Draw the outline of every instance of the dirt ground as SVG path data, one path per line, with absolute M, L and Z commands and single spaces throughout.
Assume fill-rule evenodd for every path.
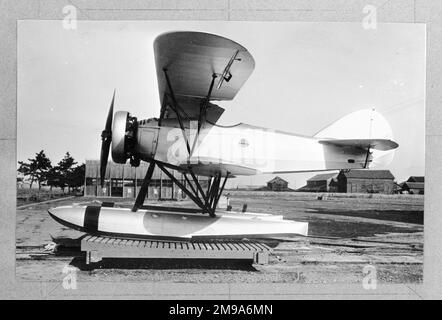
M 95 269 L 89 270 L 84 263 L 85 255 L 79 249 L 79 239 L 83 233 L 68 229 L 51 219 L 47 212 L 47 208 L 75 203 L 90 203 L 101 199 L 78 198 L 37 205 L 17 210 L 16 247 L 16 277 L 22 281 L 61 281 L 66 274 L 66 266 L 77 270 L 77 281 L 151 281 L 197 283 L 287 283 L 291 282 L 308 283 L 362 283 L 364 266 L 370 265 L 375 267 L 378 283 L 421 283 L 423 274 L 423 196 L 410 196 L 327 195 L 285 192 L 265 192 L 228 191 L 233 210 L 240 211 L 246 202 L 248 212 L 262 212 L 282 215 L 287 219 L 309 222 L 309 237 L 277 238 L 265 242 L 274 249 L 267 265 L 256 265 L 248 262 L 205 260 L 133 260 L 111 259 L 105 260 Z M 121 206 L 129 206 L 131 202 L 126 199 L 111 199 Z M 164 205 L 189 206 L 187 201 L 163 203 Z M 53 250 L 54 243 L 58 244 L 57 251 Z

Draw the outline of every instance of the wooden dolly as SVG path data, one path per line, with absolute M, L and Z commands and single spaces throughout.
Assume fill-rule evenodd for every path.
M 175 241 L 153 240 L 134 240 L 122 239 L 100 236 L 95 236 L 87 235 L 81 241 L 81 251 L 86 251 L 86 264 L 95 263 L 100 261 L 104 258 L 153 258 L 190 259 L 227 259 L 250 260 L 258 264 L 267 264 L 269 259 L 269 255 L 273 250 L 266 245 L 258 242 L 249 240 L 233 241 Z

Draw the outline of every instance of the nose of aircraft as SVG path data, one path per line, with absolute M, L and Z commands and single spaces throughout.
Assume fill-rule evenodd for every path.
M 84 216 L 85 208 L 83 207 L 61 206 L 63 207 L 58 207 L 49 209 L 48 212 L 53 219 L 62 224 L 71 228 L 78 229 L 83 227 L 84 220 Z

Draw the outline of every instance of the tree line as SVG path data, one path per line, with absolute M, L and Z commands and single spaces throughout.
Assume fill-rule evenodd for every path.
M 53 187 L 57 187 L 61 189 L 64 194 L 66 187 L 70 193 L 71 190 L 77 190 L 84 185 L 85 169 L 85 163 L 78 164 L 70 154 L 67 151 L 63 159 L 53 166 L 50 159 L 45 154 L 44 150 L 42 150 L 38 153 L 36 153 L 34 158 L 30 158 L 27 162 L 23 161 L 18 161 L 19 167 L 17 171 L 27 178 L 30 183 L 30 190 L 35 182 L 38 184 L 38 188 L 40 191 L 42 186 L 49 186 L 51 191 Z M 19 182 L 21 178 L 17 178 Z

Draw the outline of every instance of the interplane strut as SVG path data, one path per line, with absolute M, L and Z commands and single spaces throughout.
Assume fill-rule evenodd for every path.
M 152 159 L 142 185 L 138 194 L 134 205 L 131 211 L 136 211 L 141 207 L 147 194 L 148 188 L 155 166 L 156 166 L 170 178 L 201 210 L 202 213 L 207 213 L 212 217 L 216 216 L 215 211 L 229 175 L 228 171 L 221 185 L 222 176 L 219 172 L 209 179 L 207 190 L 203 189 L 197 177 L 193 171 L 191 166 L 188 166 L 186 171 L 182 173 L 186 183 L 180 181 L 168 170 L 168 166 L 164 163 L 156 161 Z M 203 123 L 206 119 L 206 113 L 210 100 L 214 85 L 215 79 L 219 76 L 213 72 L 207 95 L 201 103 L 198 121 L 197 133 L 191 148 L 186 132 L 182 117 L 182 113 L 190 121 L 189 117 L 179 105 L 175 96 L 166 67 L 163 70 L 167 84 L 168 92 L 165 97 L 161 111 L 159 122 L 160 127 L 164 116 L 167 105 L 175 112 L 186 146 L 190 158 L 196 146 L 196 141 L 198 140 L 201 128 Z M 191 181 L 187 175 L 187 172 L 191 176 Z

